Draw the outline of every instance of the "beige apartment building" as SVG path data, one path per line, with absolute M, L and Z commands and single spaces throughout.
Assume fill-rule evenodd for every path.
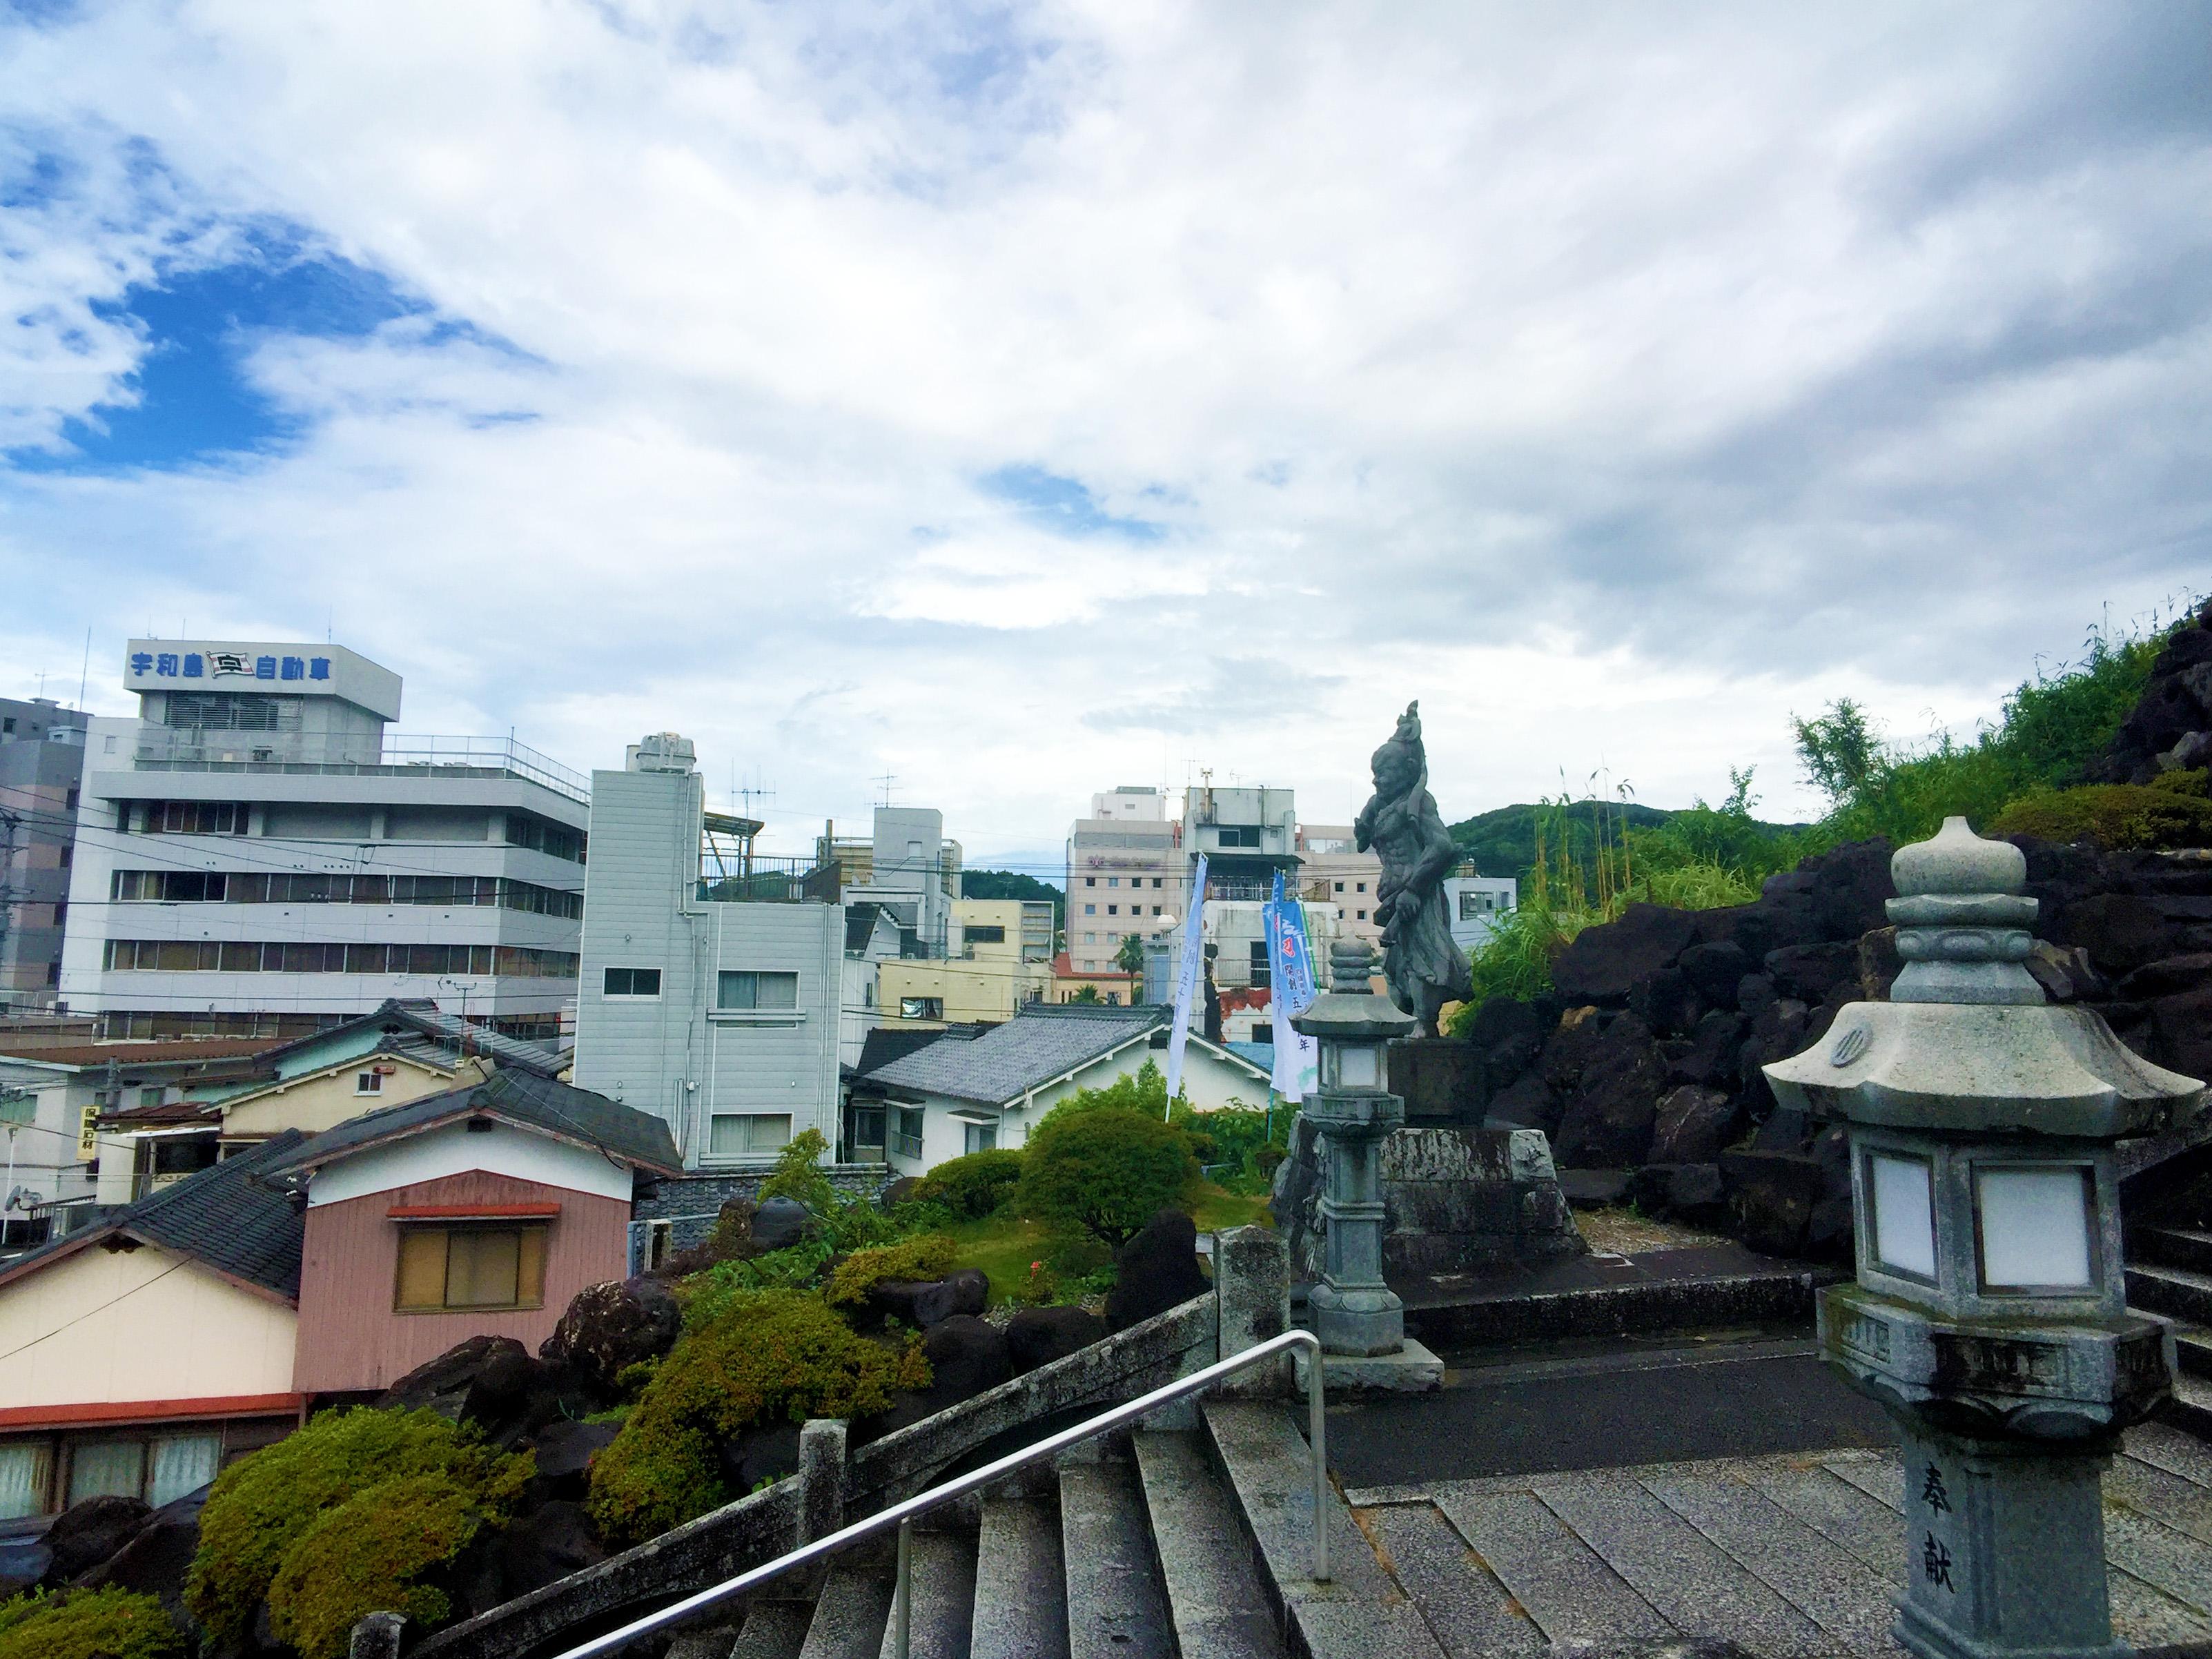
M 1075 822 L 1067 839 L 1066 951 L 1073 973 L 1085 975 L 1116 972 L 1118 953 L 1127 938 L 1146 936 L 1177 924 L 1185 909 L 1187 887 L 1180 821 L 1169 818 L 1166 796 L 1148 786 L 1122 786 L 1091 797 L 1090 815 Z
M 1048 996 L 1054 980 L 1049 955 L 1050 904 L 1042 901 L 962 899 L 951 902 L 953 955 L 942 958 L 905 958 L 884 961 L 878 965 L 878 1001 L 883 1026 L 893 1029 L 927 1028 L 962 1023 L 995 1023 L 1009 1019 L 1021 1005 Z
M 1358 852 L 1352 825 L 1299 824 L 1295 842 L 1301 860 L 1299 874 L 1304 898 L 1310 902 L 1337 906 L 1340 935 L 1380 948 L 1382 927 L 1371 915 L 1377 899 L 1381 872 L 1380 860 L 1372 851 Z

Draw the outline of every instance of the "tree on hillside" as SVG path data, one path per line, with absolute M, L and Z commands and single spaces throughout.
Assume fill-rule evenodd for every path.
M 1065 896 L 1060 889 L 1031 876 L 1017 872 L 970 868 L 962 872 L 962 893 L 964 897 L 975 899 L 1009 899 L 1051 902 L 1053 906 L 1055 933 L 1064 926 Z
M 1876 775 L 1883 761 L 1883 745 L 1861 706 L 1847 697 L 1832 702 L 1826 714 L 1808 720 L 1792 714 L 1791 720 L 1796 746 L 1809 780 L 1826 794 L 1832 806 L 1839 807 L 1857 798 Z

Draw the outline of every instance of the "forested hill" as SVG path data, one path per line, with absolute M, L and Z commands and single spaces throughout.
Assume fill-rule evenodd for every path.
M 1622 829 L 1651 830 L 1662 827 L 1680 814 L 1632 803 L 1612 803 L 1587 799 L 1565 805 L 1515 804 L 1476 815 L 1449 826 L 1450 836 L 1484 876 L 1514 877 L 1525 882 L 1534 860 L 1537 823 L 1540 813 L 1546 826 L 1547 856 L 1556 864 L 1559 857 L 1558 829 L 1563 821 L 1571 827 L 1577 856 L 1587 864 L 1595 843 L 1595 826 L 1601 814 L 1608 839 L 1617 842 Z M 1760 823 L 1758 827 L 1779 836 L 1794 826 Z
M 1060 889 L 1024 873 L 987 869 L 969 869 L 963 872 L 963 896 L 975 899 L 1017 899 L 1029 901 L 1050 901 L 1054 906 L 1055 927 L 1062 925 L 1065 896 Z

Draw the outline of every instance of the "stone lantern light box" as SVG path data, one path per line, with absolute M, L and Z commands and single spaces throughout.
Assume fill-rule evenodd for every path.
M 1910 1650 L 1929 1656 L 2112 1654 L 2099 1485 L 2118 1432 L 2145 1416 L 2168 1391 L 2175 1353 L 2169 1328 L 2126 1308 L 2114 1143 L 2169 1127 L 2202 1107 L 2203 1085 L 2136 1056 L 2090 1008 L 2051 1006 L 2025 967 L 2038 903 L 2024 895 L 2025 856 L 2013 845 L 1981 839 L 1954 817 L 1934 839 L 1899 849 L 1893 861 L 1900 971 L 1887 1002 L 1848 1004 L 1810 1049 L 1764 1068 L 1782 1105 L 1849 1124 L 1856 1208 L 1856 1281 L 1820 1291 L 1817 1329 L 1823 1358 L 1897 1420 L 1905 1453 L 1908 1565 L 1896 1637 Z

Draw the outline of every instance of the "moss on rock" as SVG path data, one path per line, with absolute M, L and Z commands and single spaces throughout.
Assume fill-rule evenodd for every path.
M 182 1659 L 185 1644 L 173 1621 L 154 1596 L 112 1588 L 47 1595 L 34 1591 L 0 1603 L 0 1659 Z

